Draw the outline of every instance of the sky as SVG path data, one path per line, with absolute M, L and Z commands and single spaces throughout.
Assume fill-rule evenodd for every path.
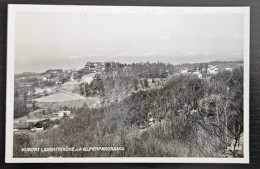
M 199 60 L 214 60 L 226 56 L 234 55 L 239 56 L 243 55 L 244 35 L 244 18 L 242 13 L 160 13 L 153 12 L 139 13 L 87 12 L 61 12 L 26 11 L 22 12 L 16 12 L 15 19 L 15 72 L 19 73 L 27 71 L 34 72 L 43 72 L 48 69 L 55 68 L 67 69 L 74 68 L 82 68 L 87 61 L 118 61 L 128 63 L 142 61 L 148 61 L 152 62 L 157 61 L 169 62 L 174 64 L 184 62 L 188 62 L 192 63 L 198 61 L 198 55 L 202 56 Z

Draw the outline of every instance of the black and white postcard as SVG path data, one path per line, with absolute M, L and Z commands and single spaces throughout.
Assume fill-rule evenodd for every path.
M 109 162 L 123 163 L 127 162 L 146 163 L 249 163 L 249 16 L 250 7 L 174 7 L 130 6 L 89 6 L 51 5 L 8 5 L 8 27 L 6 115 L 6 163 L 105 163 Z

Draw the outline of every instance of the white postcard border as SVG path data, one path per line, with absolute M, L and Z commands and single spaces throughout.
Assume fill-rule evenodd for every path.
M 249 68 L 250 59 L 249 54 L 250 47 L 249 46 L 250 7 L 153 7 L 141 6 L 143 7 L 131 6 L 88 6 L 66 5 L 16 5 L 12 4 L 8 6 L 8 19 L 7 52 L 7 76 L 6 93 L 6 140 L 5 161 L 8 163 L 249 163 L 249 79 L 250 75 Z M 14 158 L 13 155 L 13 132 L 14 90 L 14 78 L 15 34 L 15 13 L 20 11 L 43 12 L 80 12 L 85 11 L 92 12 L 96 12 L 131 13 L 141 13 L 152 12 L 163 13 L 167 12 L 188 13 L 201 13 L 205 12 L 216 13 L 244 13 L 244 158 L 216 158 L 192 157 L 188 158 L 176 157 L 103 157 L 97 158 L 95 157 L 72 158 Z

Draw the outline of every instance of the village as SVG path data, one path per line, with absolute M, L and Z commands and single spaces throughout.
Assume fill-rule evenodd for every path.
M 50 69 L 43 73 L 33 73 L 27 72 L 20 74 L 15 77 L 15 97 L 18 97 L 23 103 L 17 107 L 19 112 L 24 111 L 24 114 L 18 114 L 19 118 L 14 119 L 14 132 L 28 131 L 37 132 L 42 132 L 58 126 L 54 123 L 66 117 L 71 118 L 75 117 L 71 110 L 70 103 L 73 107 L 80 108 L 84 103 L 88 103 L 91 108 L 91 104 L 96 104 L 97 100 L 95 99 L 91 99 L 89 100 L 79 94 L 78 87 L 80 83 L 90 83 L 94 78 L 95 74 L 99 73 L 104 70 L 104 64 L 97 62 L 93 63 L 88 62 L 84 68 L 78 71 L 74 70 Z M 53 107 L 49 106 L 49 105 L 54 103 L 58 104 Z

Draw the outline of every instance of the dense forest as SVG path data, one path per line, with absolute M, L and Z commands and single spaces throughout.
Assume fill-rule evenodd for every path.
M 237 66 L 231 71 L 224 70 L 217 74 L 209 77 L 200 79 L 192 75 L 173 74 L 174 68 L 165 66 L 165 70 L 162 69 L 158 70 L 150 64 L 149 69 L 140 70 L 139 65 L 131 66 L 131 71 L 123 70 L 123 66 L 117 68 L 117 73 L 113 73 L 116 69 L 108 70 L 102 74 L 97 75 L 91 84 L 81 84 L 81 94 L 87 96 L 100 95 L 105 99 L 99 108 L 90 109 L 85 105 L 81 109 L 77 110 L 75 118 L 72 119 L 65 117 L 60 121 L 58 127 L 42 133 L 38 133 L 20 134 L 14 135 L 14 155 L 26 155 L 36 157 L 48 157 L 52 156 L 75 157 L 101 157 L 99 156 L 129 157 L 239 157 L 243 156 L 243 66 Z M 67 147 L 90 147 L 94 146 L 107 147 L 124 147 L 124 151 L 66 152 L 20 152 L 21 147 Z M 161 78 L 163 83 L 163 77 L 158 77 L 167 71 L 172 76 L 158 87 L 152 88 L 147 81 L 151 72 L 157 72 L 156 77 Z M 232 149 L 232 151 L 227 151 L 227 147 L 232 145 L 234 147 L 242 146 L 242 149 Z M 108 99 L 112 97 L 121 99 L 106 104 Z M 119 93 L 123 94 L 119 97 L 113 97 Z M 106 65 L 108 68 L 112 65 Z

